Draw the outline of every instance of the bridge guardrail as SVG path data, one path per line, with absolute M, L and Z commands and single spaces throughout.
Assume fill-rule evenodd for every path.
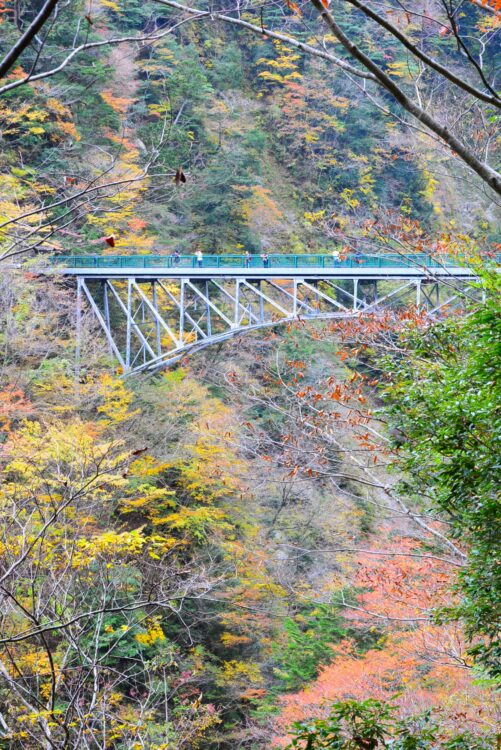
M 330 268 L 334 267 L 345 268 L 390 268 L 415 267 L 438 268 L 443 266 L 460 264 L 460 260 L 451 256 L 442 256 L 438 259 L 424 253 L 404 256 L 397 254 L 372 255 L 359 253 L 342 259 L 336 259 L 331 255 L 309 254 L 270 254 L 266 263 L 260 255 L 252 255 L 249 260 L 243 255 L 204 255 L 201 268 L 296 268 L 301 267 Z M 52 263 L 72 268 L 198 268 L 196 256 L 150 255 L 76 255 L 74 256 L 61 256 L 51 259 Z

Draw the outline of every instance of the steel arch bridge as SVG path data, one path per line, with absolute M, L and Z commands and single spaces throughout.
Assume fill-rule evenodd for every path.
M 414 305 L 432 315 L 443 308 L 461 302 L 465 288 L 475 281 L 474 271 L 451 258 L 441 258 L 439 262 L 428 255 L 358 255 L 341 261 L 330 255 L 279 255 L 263 260 L 261 256 L 206 256 L 200 264 L 191 256 L 71 256 L 58 258 L 49 271 L 77 279 L 77 328 L 80 341 L 84 305 L 100 324 L 113 355 L 126 373 L 152 371 L 174 363 L 186 355 L 239 334 L 301 319 L 342 318 L 380 311 L 389 306 Z

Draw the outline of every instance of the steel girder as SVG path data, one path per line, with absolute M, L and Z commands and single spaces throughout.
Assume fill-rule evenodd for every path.
M 125 373 L 153 371 L 178 361 L 188 354 L 245 332 L 303 319 L 342 318 L 381 311 L 386 307 L 413 305 L 426 310 L 433 315 L 440 314 L 440 309 L 462 301 L 467 282 L 459 280 L 419 279 L 382 280 L 361 278 L 315 280 L 298 278 L 260 278 L 218 277 L 213 279 L 179 278 L 90 278 L 82 276 L 77 279 L 77 336 L 79 353 L 84 299 L 102 328 L 111 352 Z

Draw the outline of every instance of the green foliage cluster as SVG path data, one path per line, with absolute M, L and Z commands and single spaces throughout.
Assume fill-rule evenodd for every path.
M 461 602 L 451 611 L 437 612 L 438 617 L 459 617 L 464 620 L 468 634 L 474 642 L 470 652 L 489 674 L 499 679 L 501 675 L 501 644 L 499 638 L 501 630 L 501 561 L 498 532 L 501 527 L 501 506 L 499 500 L 499 471 L 501 452 L 501 284 L 497 272 L 483 276 L 484 304 L 474 307 L 469 315 L 459 318 L 450 318 L 405 341 L 405 357 L 385 364 L 391 382 L 385 393 L 388 417 L 405 440 L 398 450 L 397 468 L 404 473 L 403 489 L 419 498 L 429 498 L 433 508 L 448 522 L 453 536 L 468 551 L 468 558 L 460 577 Z
M 347 632 L 336 607 L 326 604 L 319 604 L 314 607 L 310 605 L 305 607 L 293 617 L 286 618 L 283 623 L 283 629 L 286 635 L 285 642 L 278 641 L 274 648 L 275 657 L 278 665 L 274 670 L 284 690 L 297 690 L 316 677 L 321 666 L 332 661 L 332 645 L 344 638 Z
M 398 706 L 370 699 L 365 701 L 350 700 L 336 703 L 332 706 L 328 719 L 323 720 L 318 719 L 295 723 L 293 740 L 286 750 L 376 750 L 384 748 L 395 750 L 494 750 L 497 741 L 494 736 L 483 738 L 467 733 L 456 733 L 444 730 L 440 723 L 439 717 L 435 717 L 429 712 L 416 717 L 398 718 Z

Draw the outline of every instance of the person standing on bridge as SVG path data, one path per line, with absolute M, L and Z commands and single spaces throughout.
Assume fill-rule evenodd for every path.
M 198 267 L 201 268 L 202 268 L 203 262 L 203 254 L 201 250 L 197 250 L 195 255 L 196 257 L 196 262 Z
M 250 268 L 251 263 L 252 259 L 252 256 L 248 250 L 245 255 L 245 259 L 244 260 L 245 264 L 245 268 Z
M 340 258 L 340 254 L 338 250 L 336 249 L 335 248 L 332 252 L 333 264 L 334 266 L 338 266 L 339 264 Z
M 180 260 L 180 255 L 179 250 L 176 249 L 172 254 L 173 262 L 176 265 L 178 265 Z
M 263 262 L 263 267 L 267 268 L 269 264 L 269 257 L 267 253 L 265 252 L 264 251 L 261 255 L 261 258 Z

